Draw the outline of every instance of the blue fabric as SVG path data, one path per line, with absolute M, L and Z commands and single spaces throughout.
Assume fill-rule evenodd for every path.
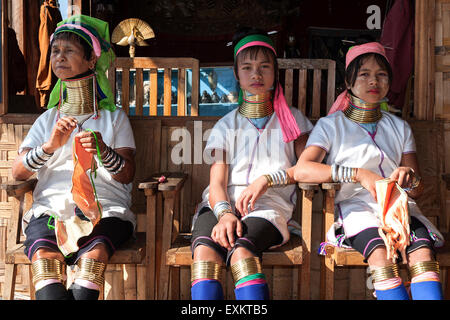
M 235 296 L 236 300 L 269 300 L 269 292 L 267 284 L 253 284 L 255 285 L 250 285 L 235 289 Z
M 376 132 L 377 126 L 377 122 L 373 122 L 375 123 L 360 123 L 360 125 L 370 133 L 373 134 Z
M 422 281 L 424 282 L 411 283 L 411 294 L 413 300 L 443 300 L 443 296 L 441 283 L 437 281 Z
M 222 300 L 224 299 L 222 286 L 220 282 L 216 280 L 204 280 L 198 282 L 191 287 L 191 296 L 192 300 Z
M 271 116 L 272 115 L 261 118 L 248 118 L 251 123 L 256 127 L 259 129 L 263 129 L 271 117 Z
M 402 283 L 401 285 L 395 288 L 386 290 L 376 290 L 377 301 L 378 300 L 409 300 L 409 296 L 404 285 Z

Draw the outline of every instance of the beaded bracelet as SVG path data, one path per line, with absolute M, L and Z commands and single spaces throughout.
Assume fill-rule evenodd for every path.
M 42 146 L 38 146 L 28 151 L 26 155 L 23 157 L 22 162 L 25 168 L 30 171 L 35 172 L 39 171 L 52 156 L 53 154 L 54 153 L 50 154 L 46 153 L 43 149 Z

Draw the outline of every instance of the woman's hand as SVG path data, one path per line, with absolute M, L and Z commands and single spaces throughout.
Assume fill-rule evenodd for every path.
M 58 120 L 55 125 L 50 136 L 50 140 L 42 145 L 43 151 L 49 154 L 51 154 L 61 147 L 64 146 L 77 126 L 77 121 L 74 117 L 66 116 L 68 117 L 63 117 Z
M 369 170 L 361 168 L 357 169 L 356 179 L 364 188 L 368 190 L 375 200 L 377 200 L 375 182 L 379 180 L 383 179 L 383 177 Z
M 211 238 L 217 243 L 224 247 L 228 250 L 230 250 L 234 247 L 235 243 L 235 231 L 238 237 L 242 237 L 242 223 L 234 214 L 230 213 L 226 213 L 221 217 L 219 221 L 214 227 L 211 234 Z
M 237 200 L 235 204 L 236 208 L 241 214 L 243 217 L 249 213 L 248 208 L 249 203 L 250 205 L 250 211 L 254 210 L 254 205 L 256 201 L 261 195 L 265 193 L 268 187 L 268 182 L 264 175 L 258 178 L 244 190 L 242 192 Z
M 83 131 L 74 136 L 80 139 L 81 146 L 88 152 L 93 154 L 97 154 L 97 151 L 96 140 L 93 133 L 90 131 Z M 103 141 L 101 133 L 97 131 L 95 131 L 95 135 L 97 138 L 98 143 L 101 156 L 106 150 L 106 145 Z
M 400 187 L 405 188 L 410 188 L 414 179 L 415 175 L 413 169 L 409 167 L 399 167 L 393 171 L 389 178 L 392 180 L 396 181 L 399 185 Z
M 407 166 L 398 167 L 391 175 L 389 179 L 397 181 L 398 185 L 406 191 L 411 198 L 416 198 L 422 194 L 423 190 L 423 184 L 420 179 L 412 168 Z

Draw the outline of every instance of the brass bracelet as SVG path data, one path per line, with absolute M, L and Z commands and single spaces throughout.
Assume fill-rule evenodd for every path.
M 398 266 L 397 264 L 387 266 L 383 267 L 378 267 L 373 269 L 373 271 L 371 267 L 371 272 L 372 282 L 374 283 L 394 278 L 399 277 L 399 273 Z
M 197 261 L 191 264 L 191 283 L 198 279 L 211 279 L 215 280 L 220 281 L 221 269 L 221 265 L 211 261 Z
M 268 174 L 264 175 L 264 176 L 266 179 L 268 184 L 268 188 L 272 187 L 274 183 L 272 177 Z
M 60 281 L 64 281 L 63 270 L 63 263 L 56 259 L 49 259 L 43 258 L 39 259 L 32 263 L 32 273 L 33 277 L 32 280 L 34 287 L 40 280 L 56 279 Z
M 262 273 L 262 269 L 261 264 L 259 258 L 255 257 L 249 257 L 251 258 L 242 259 L 237 262 L 231 266 L 231 270 L 234 282 L 236 283 L 237 282 L 241 279 L 249 275 L 250 275 L 258 273 Z
M 416 276 L 426 272 L 435 272 L 439 274 L 440 273 L 439 264 L 437 261 L 422 261 L 424 262 L 419 262 L 410 267 L 410 275 L 412 279 Z
M 89 281 L 95 284 L 100 288 L 104 285 L 104 273 L 106 268 L 106 264 L 96 260 L 88 258 L 80 258 L 77 263 L 78 268 L 79 268 L 75 275 L 75 279 L 81 279 Z

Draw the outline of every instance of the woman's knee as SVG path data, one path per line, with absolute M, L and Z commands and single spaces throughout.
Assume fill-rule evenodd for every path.
M 108 251 L 104 243 L 98 243 L 89 251 L 85 253 L 80 258 L 91 259 L 107 264 L 109 259 L 109 256 Z
M 423 247 L 425 248 L 420 248 L 408 254 L 407 259 L 408 257 L 408 263 L 409 267 L 410 267 L 416 264 L 416 263 L 430 261 L 434 261 L 434 255 L 431 249 L 427 247 Z
M 32 257 L 32 261 L 30 262 L 35 262 L 36 260 L 43 259 L 55 259 L 64 262 L 64 257 L 61 252 L 56 251 L 52 249 L 43 247 L 36 250 Z
M 237 262 L 244 259 L 255 257 L 255 256 L 252 252 L 247 249 L 243 247 L 239 247 L 235 249 L 232 255 L 230 260 L 230 264 L 233 265 Z
M 382 267 L 387 266 L 392 264 L 392 261 L 388 260 L 387 257 L 387 252 L 385 247 L 383 246 L 384 247 L 379 247 L 375 248 L 369 256 L 368 255 L 367 261 L 370 266 L 377 267 Z
M 222 256 L 213 249 L 207 246 L 203 245 L 198 245 L 194 250 L 194 256 L 193 258 L 194 262 L 201 261 L 209 261 L 222 265 L 224 262 Z

